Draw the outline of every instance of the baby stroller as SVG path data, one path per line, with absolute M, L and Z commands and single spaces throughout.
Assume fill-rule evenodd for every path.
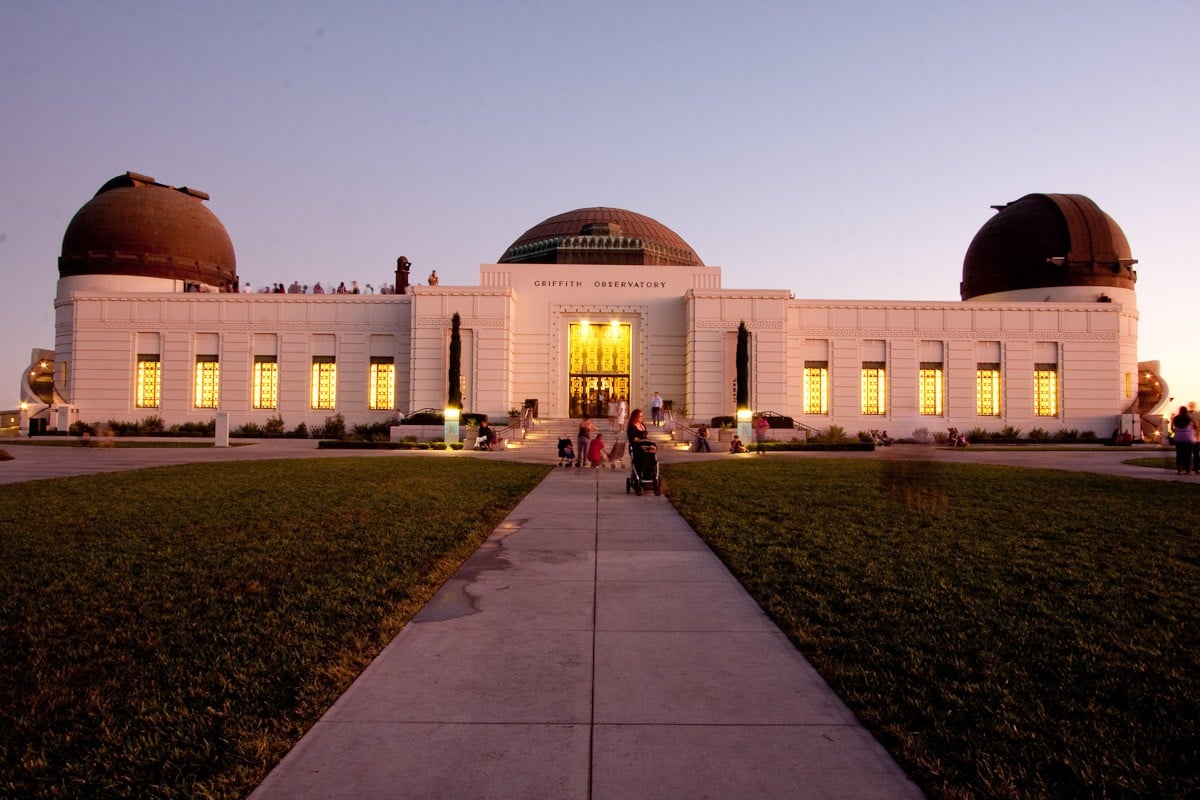
M 657 458 L 657 448 L 653 442 L 646 440 L 637 440 L 631 444 L 631 459 L 632 467 L 631 474 L 627 479 L 627 494 L 633 491 L 638 495 L 642 495 L 645 487 L 652 487 L 655 495 L 661 495 L 661 486 Z
M 564 466 L 568 467 L 572 466 L 575 460 L 575 453 L 572 440 L 566 437 L 558 439 L 558 450 L 559 466 Z
M 610 468 L 615 470 L 619 464 L 623 469 L 627 445 L 624 440 L 618 440 L 613 445 L 608 454 L 607 458 Z

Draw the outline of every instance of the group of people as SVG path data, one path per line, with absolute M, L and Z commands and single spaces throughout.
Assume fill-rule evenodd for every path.
M 611 449 L 606 451 L 602 433 L 596 430 L 596 424 L 586 415 L 581 418 L 576 438 L 575 457 L 575 466 L 580 468 L 586 465 L 598 467 L 607 461 L 616 461 L 622 459 L 626 446 L 632 451 L 640 440 L 650 440 L 642 409 L 638 408 L 630 412 L 628 424 L 624 423 L 624 411 L 625 403 L 621 399 L 614 419 L 618 427 L 623 427 L 626 441 L 614 444 Z
M 712 452 L 710 440 L 710 430 L 708 425 L 702 423 L 697 430 L 696 437 L 692 448 L 694 452 Z M 728 452 L 732 454 L 746 453 L 747 449 L 744 443 L 737 434 L 733 433 L 729 443 Z M 762 453 L 764 449 L 762 445 L 765 437 L 758 434 L 759 445 L 758 452 Z M 760 417 L 764 430 L 767 425 Z
M 694 452 L 712 452 L 710 440 L 711 433 L 708 425 L 702 423 L 697 430 L 696 437 L 692 448 Z M 769 424 L 765 418 L 759 417 L 753 422 L 753 428 L 757 452 L 761 454 L 765 452 L 765 443 Z M 732 454 L 748 453 L 746 445 L 740 438 L 737 433 L 733 433 L 728 446 L 728 452 Z
M 274 283 L 254 290 L 250 282 L 241 284 L 240 293 L 292 294 L 375 294 L 377 289 L 371 284 L 367 284 L 361 289 L 356 280 L 352 280 L 349 286 L 342 280 L 335 288 L 331 281 L 328 288 L 319 282 L 309 285 L 294 281 L 289 285 Z M 378 294 L 396 294 L 396 289 L 391 283 L 384 283 L 379 286 Z M 239 286 L 235 283 L 226 283 L 219 291 L 227 293 L 239 293 Z M 435 269 L 428 278 L 428 286 L 439 286 L 439 278 Z M 188 284 L 186 291 L 208 291 L 209 289 L 199 284 Z
M 596 469 L 607 462 L 614 463 L 623 459 L 624 451 L 624 444 L 620 442 L 615 443 L 610 450 L 603 438 L 603 434 L 597 430 L 595 425 L 589 417 L 585 416 L 581 419 L 576 439 L 575 458 L 575 467 L 581 467 L 589 465 Z M 640 417 L 640 410 L 634 412 Z
M 627 425 L 624 420 L 626 402 L 622 399 L 610 405 L 609 423 L 613 430 L 625 429 L 626 443 L 618 443 L 607 451 L 602 433 L 598 432 L 595 423 L 586 415 L 581 418 L 573 449 L 569 439 L 560 440 L 559 456 L 562 463 L 580 468 L 586 465 L 597 467 L 608 461 L 614 460 L 614 454 L 619 450 L 623 454 L 625 444 L 633 452 L 639 440 L 650 440 L 642 408 L 635 409 L 630 413 Z M 760 454 L 764 453 L 769 423 L 765 417 L 758 417 L 753 424 L 756 451 Z M 711 433 L 708 424 L 701 424 L 697 431 L 693 449 L 697 452 L 711 452 Z M 655 392 L 650 405 L 652 417 L 650 424 L 657 427 L 663 424 L 663 402 L 660 392 Z M 730 439 L 728 453 L 736 454 L 749 452 L 747 446 L 735 432 Z
M 359 294 L 363 293 L 356 281 L 352 280 L 348 288 L 344 282 L 340 282 L 336 288 L 327 289 L 319 282 L 311 286 L 294 281 L 286 289 L 283 283 L 277 283 L 261 288 L 258 293 L 287 294 Z M 243 293 L 251 293 L 251 286 L 248 282 L 243 285 Z M 373 294 L 375 290 L 372 285 L 366 284 L 366 293 Z
M 628 409 L 627 401 L 623 397 L 608 401 L 606 409 L 610 430 L 615 431 L 620 431 L 625 428 Z
M 1186 406 L 1180 406 L 1178 413 L 1172 418 L 1173 434 L 1172 439 L 1176 448 L 1176 460 L 1177 474 L 1184 475 L 1200 474 L 1200 437 L 1197 432 L 1200 428 L 1200 412 L 1196 408 L 1196 404 L 1193 402 Z

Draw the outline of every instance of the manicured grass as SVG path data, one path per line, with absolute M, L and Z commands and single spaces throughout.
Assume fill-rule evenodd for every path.
M 457 566 L 550 468 L 470 459 L 374 458 L 301 460 L 178 467 L 17 484 L 0 488 L 0 797 L 244 797 Z
M 1200 797 L 1200 544 L 1200 491 L 1190 485 L 1051 471 L 910 461 L 722 461 L 664 467 L 669 498 L 928 795 L 945 798 Z

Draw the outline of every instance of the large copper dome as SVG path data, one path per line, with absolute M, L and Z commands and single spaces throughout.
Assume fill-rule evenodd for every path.
M 700 266 L 704 264 L 687 243 L 673 231 L 652 218 L 627 210 L 605 207 L 593 207 L 573 210 L 551 217 L 529 229 L 505 251 L 497 263 L 622 264 Z
M 160 184 L 150 177 L 128 172 L 109 181 L 75 214 L 64 235 L 59 265 L 60 277 L 87 275 L 122 275 L 161 278 L 218 286 L 237 282 L 235 253 L 229 236 L 219 219 L 201 202 L 209 198 L 206 193 L 186 187 L 174 188 Z
M 971 242 L 964 259 L 961 295 L 963 300 L 992 293 L 1035 288 L 1087 286 L 1133 289 L 1136 278 L 1128 241 L 1118 224 L 1086 196 L 1074 194 L 1030 194 L 1006 205 L 993 207 L 999 212 L 982 227 Z

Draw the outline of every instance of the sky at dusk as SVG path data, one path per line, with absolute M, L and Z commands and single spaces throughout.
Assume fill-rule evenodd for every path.
M 0 279 L 0 408 L 16 407 L 19 380 L 33 347 L 54 348 L 53 299 L 63 232 L 73 215 L 108 179 L 130 170 L 203 190 L 233 240 L 240 278 L 251 283 L 388 283 L 398 255 L 410 258 L 416 283 L 436 268 L 443 284 L 477 285 L 479 263 L 493 263 L 521 233 L 547 217 L 582 206 L 616 206 L 651 216 L 683 236 L 706 264 L 722 267 L 725 288 L 778 288 L 810 299 L 957 300 L 964 252 L 995 206 L 1034 192 L 1087 194 L 1120 224 L 1138 261 L 1139 359 L 1158 359 L 1176 402 L 1200 399 L 1200 2 L 624 2 L 138 3 L 5 2 L 0 5 Z

